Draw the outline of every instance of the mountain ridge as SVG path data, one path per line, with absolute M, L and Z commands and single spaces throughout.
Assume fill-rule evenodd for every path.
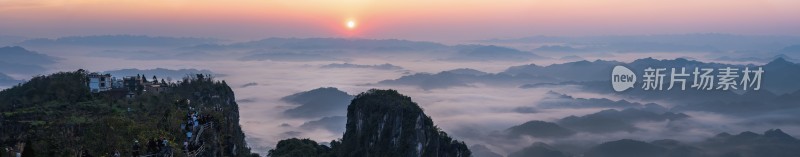
M 471 157 L 471 152 L 463 141 L 454 140 L 434 124 L 430 117 L 424 114 L 423 110 L 407 96 L 400 94 L 395 90 L 384 90 L 372 89 L 355 96 L 348 107 L 347 112 L 347 121 L 344 134 L 341 139 L 330 142 L 330 147 L 326 146 L 320 149 L 325 151 L 309 154 L 305 151 L 296 151 L 299 146 L 313 144 L 312 142 L 305 142 L 294 139 L 282 140 L 276 148 L 269 151 L 269 156 L 278 157 L 301 156 L 325 156 L 348 157 L 375 156 L 400 157 L 430 157 L 434 156 L 443 157 Z

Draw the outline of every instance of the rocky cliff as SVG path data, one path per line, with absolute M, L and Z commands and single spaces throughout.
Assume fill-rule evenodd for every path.
M 354 97 L 347 109 L 347 117 L 346 130 L 342 139 L 331 142 L 330 147 L 318 147 L 313 145 L 308 147 L 299 147 L 308 145 L 312 142 L 299 142 L 289 143 L 293 141 L 300 141 L 296 139 L 282 140 L 275 149 L 271 150 L 269 155 L 274 157 L 285 156 L 328 156 L 351 157 L 370 157 L 374 156 L 387 157 L 470 157 L 471 153 L 464 142 L 454 140 L 434 124 L 430 117 L 426 115 L 420 107 L 408 97 L 401 94 L 394 90 L 382 90 L 372 89 Z M 315 148 L 314 151 L 322 151 L 316 154 L 310 155 L 305 151 L 292 151 L 300 148 Z
M 244 140 L 244 133 L 240 130 L 238 108 L 232 91 L 224 81 L 219 81 L 203 75 L 192 76 L 185 78 L 179 83 L 169 83 L 165 87 L 169 91 L 159 93 L 147 92 L 132 98 L 119 97 L 111 92 L 91 93 L 86 85 L 86 72 L 82 70 L 72 72 L 62 72 L 44 76 L 35 77 L 25 83 L 0 91 L 0 147 L 9 149 L 0 149 L 0 156 L 22 151 L 23 156 L 111 156 L 118 152 L 121 156 L 142 155 L 167 156 L 248 156 L 252 155 Z M 187 141 L 186 132 L 190 129 L 181 124 L 186 124 L 190 112 L 201 116 L 202 125 L 195 130 L 194 143 L 197 147 L 190 151 L 184 151 L 183 143 Z

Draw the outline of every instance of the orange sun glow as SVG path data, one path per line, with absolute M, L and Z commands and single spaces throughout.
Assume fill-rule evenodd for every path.
M 355 29 L 356 25 L 356 22 L 353 20 L 348 20 L 345 25 L 346 25 L 347 28 L 353 30 L 351 29 Z

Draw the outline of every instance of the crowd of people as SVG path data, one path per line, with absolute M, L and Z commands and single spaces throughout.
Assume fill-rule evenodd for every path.
M 169 150 L 170 149 L 168 140 L 166 138 L 162 137 L 158 139 L 156 139 L 154 138 L 148 141 L 147 146 L 147 150 L 149 154 L 162 154 Z
M 193 140 L 195 138 L 199 138 L 199 132 L 203 126 L 209 123 L 213 120 L 212 116 L 208 115 L 209 114 L 202 115 L 197 111 L 195 111 L 195 108 L 189 107 L 189 111 L 186 116 L 186 122 L 181 124 L 181 128 L 184 133 L 185 131 L 186 140 L 183 144 L 183 148 L 185 152 L 190 153 L 188 152 L 193 152 L 201 148 L 203 144 L 203 142 L 201 139 Z
M 132 155 L 135 156 L 147 155 L 148 156 L 165 156 L 162 154 L 171 154 L 171 147 L 169 146 L 169 142 L 166 138 L 162 136 L 163 137 L 157 138 L 159 139 L 153 138 L 146 143 L 143 151 L 142 145 L 138 140 L 134 140 L 133 150 Z
M 183 143 L 183 152 L 190 153 L 200 149 L 203 145 L 203 140 L 194 138 L 199 138 L 199 133 L 203 126 L 213 121 L 213 117 L 208 114 L 202 115 L 197 111 L 195 111 L 195 108 L 189 107 L 189 111 L 185 118 L 185 122 L 180 124 L 182 125 L 180 127 L 182 132 L 186 135 L 186 139 Z M 143 145 L 137 140 L 134 141 L 132 156 L 139 156 L 143 155 L 148 156 L 154 155 L 156 156 L 160 156 L 159 154 L 171 154 L 171 147 L 169 146 L 169 142 L 166 138 L 162 137 L 157 139 L 153 138 L 145 143 L 143 149 Z
M 20 148 L 10 147 L 6 147 L 2 149 L 3 153 L 2 151 L 3 154 L 0 155 L 0 156 L 17 157 L 21 157 L 21 150 L 18 149 Z

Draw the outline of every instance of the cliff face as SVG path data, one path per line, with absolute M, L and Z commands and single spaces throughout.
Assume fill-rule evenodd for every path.
M 346 130 L 341 140 L 331 142 L 330 147 L 324 146 L 316 146 L 316 142 L 301 142 L 297 139 L 288 139 L 282 141 L 270 152 L 269 156 L 278 157 L 316 156 L 363 157 L 379 156 L 384 157 L 470 157 L 471 153 L 464 142 L 454 140 L 439 128 L 435 126 L 431 118 L 424 114 L 422 109 L 408 97 L 400 94 L 394 90 L 379 90 L 373 89 L 356 96 L 348 107 L 347 116 Z M 312 151 L 298 151 L 301 147 Z M 319 152 L 312 154 L 307 152 Z
M 158 93 L 146 93 L 130 99 L 112 96 L 107 93 L 91 94 L 86 86 L 86 73 L 80 70 L 73 72 L 62 72 L 45 76 L 38 76 L 23 84 L 0 91 L 0 147 L 14 147 L 14 151 L 23 151 L 23 155 L 42 156 L 76 156 L 80 155 L 109 156 L 117 152 L 124 156 L 132 156 L 135 152 L 134 145 L 139 142 L 139 155 L 168 154 L 175 156 L 187 156 L 183 149 L 183 142 L 187 140 L 186 129 L 180 127 L 187 122 L 187 114 L 195 112 L 206 117 L 203 121 L 210 125 L 203 125 L 202 133 L 196 133 L 197 143 L 202 145 L 200 151 L 193 151 L 188 153 L 203 156 L 251 156 L 250 151 L 244 140 L 244 133 L 240 130 L 238 108 L 232 91 L 224 81 L 218 81 L 199 75 L 184 79 L 181 83 L 169 83 L 170 92 Z M 158 149 L 148 148 L 148 141 L 167 140 L 167 145 Z
M 342 142 L 342 148 L 339 153 L 344 156 L 392 156 L 415 157 L 423 156 L 428 157 L 436 156 L 445 157 L 470 157 L 470 152 L 464 143 L 454 140 L 434 125 L 430 117 L 424 114 L 421 108 L 408 97 L 400 94 L 394 90 L 376 90 L 372 89 L 355 97 L 348 108 L 346 130 Z
M 197 75 L 197 77 L 186 78 L 179 84 L 175 86 L 174 94 L 189 101 L 186 106 L 178 106 L 181 107 L 189 107 L 200 115 L 205 115 L 209 116 L 213 124 L 207 126 L 204 131 L 196 131 L 194 136 L 198 137 L 194 144 L 201 145 L 195 151 L 189 152 L 189 156 L 238 156 L 240 157 L 253 155 L 245 140 L 245 135 L 239 123 L 239 110 L 234 93 L 225 81 L 216 81 L 212 78 Z M 181 149 L 179 146 L 175 149 Z

